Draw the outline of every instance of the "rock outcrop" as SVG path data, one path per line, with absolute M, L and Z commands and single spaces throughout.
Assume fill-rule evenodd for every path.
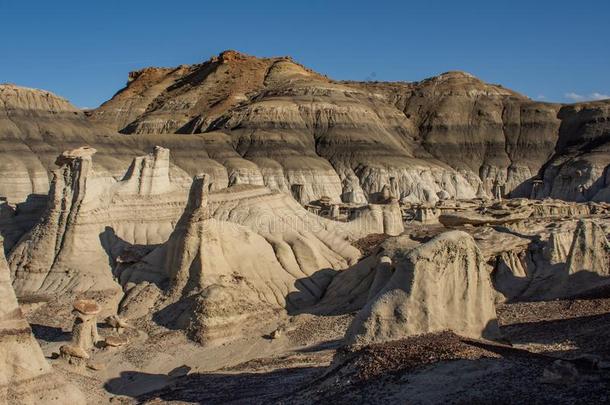
M 610 164 L 610 101 L 599 101 L 565 106 L 559 112 L 559 117 L 562 121 L 555 155 L 545 166 L 541 174 L 543 184 L 536 193 L 537 197 L 547 196 L 574 201 L 610 201 L 608 168 Z
M 477 338 L 498 336 L 493 289 L 483 257 L 471 236 L 461 231 L 451 231 L 442 234 L 410 251 L 399 250 L 392 261 L 393 269 L 390 275 L 384 265 L 387 259 L 381 262 L 376 271 L 383 273 L 375 276 L 381 279 L 372 284 L 379 286 L 380 282 L 387 280 L 382 287 L 369 301 L 357 315 L 349 329 L 346 338 L 348 345 L 361 345 L 399 339 L 410 335 L 451 330 L 458 334 Z
M 488 84 L 464 72 L 449 72 L 416 83 L 336 82 L 303 67 L 289 58 L 256 58 L 229 50 L 201 64 L 170 69 L 150 68 L 132 73 L 127 87 L 91 114 L 91 119 L 127 133 L 194 133 L 220 130 L 231 135 L 240 155 L 250 160 L 254 158 L 273 159 L 276 173 L 283 171 L 288 178 L 298 168 L 318 172 L 315 184 L 325 183 L 336 192 L 326 194 L 336 198 L 337 174 L 341 180 L 343 193 L 354 193 L 357 199 L 368 198 L 368 193 L 379 192 L 392 176 L 398 180 L 401 196 L 413 201 L 430 201 L 441 190 L 453 196 L 493 195 L 494 183 L 506 194 L 529 197 L 533 194 L 573 200 L 604 198 L 605 180 L 599 182 L 608 163 L 603 156 L 606 146 L 608 105 L 606 101 L 570 106 L 536 102 L 501 86 Z M 533 186 L 539 177 L 544 180 L 544 187 Z M 310 158 L 293 161 L 286 161 L 289 156 Z M 456 171 L 447 171 L 446 163 Z M 266 161 L 261 169 L 272 163 Z
M 112 272 L 115 260 L 126 246 L 159 244 L 166 241 L 183 209 L 187 193 L 182 184 L 171 182 L 169 175 L 169 150 L 157 146 L 153 153 L 135 159 L 122 180 L 118 181 L 95 170 L 92 159 L 95 149 L 84 147 L 63 153 L 56 161 L 60 168 L 54 171 L 48 206 L 40 221 L 19 243 L 11 252 L 9 260 L 13 276 L 13 284 L 19 296 L 45 296 L 63 293 L 73 294 L 96 291 L 112 297 L 120 292 L 120 287 L 114 280 Z
M 10 274 L 4 255 L 0 252 L 0 404 L 33 405 L 42 403 L 59 405 L 68 403 L 77 405 L 86 403 L 85 398 L 82 393 L 70 385 L 54 372 L 46 360 L 40 347 L 32 334 L 30 327 L 19 308 L 15 294 L 11 285 Z
M 171 68 L 148 68 L 130 74 L 127 86 L 99 108 L 85 114 L 61 98 L 44 91 L 0 84 L 0 197 L 6 200 L 0 213 L 0 233 L 4 236 L 6 253 L 34 225 L 44 209 L 57 153 L 86 144 L 96 149 L 96 171 L 119 181 L 133 156 L 142 155 L 157 145 L 173 150 L 170 177 L 185 182 L 202 171 L 210 175 L 213 191 L 239 184 L 259 185 L 289 194 L 299 193 L 298 201 L 305 204 L 327 196 L 334 202 L 357 203 L 374 202 L 385 187 L 391 188 L 395 198 L 405 203 L 435 204 L 441 195 L 446 199 L 488 198 L 493 195 L 534 198 L 550 197 L 578 201 L 610 201 L 608 166 L 608 129 L 610 101 L 564 105 L 535 102 L 502 86 L 488 84 L 464 72 L 450 72 L 415 83 L 337 82 L 306 68 L 287 57 L 257 58 L 229 50 L 201 64 Z
M 296 312 L 312 306 L 323 296 L 326 288 L 337 273 L 356 263 L 361 254 L 350 242 L 367 234 L 387 231 L 393 233 L 402 231 L 402 218 L 397 204 L 375 205 L 363 210 L 351 222 L 335 222 L 308 212 L 289 195 L 250 185 L 239 185 L 215 192 L 209 192 L 210 176 L 202 175 L 194 180 L 187 206 L 168 242 L 149 253 L 136 263 L 121 268 L 120 280 L 127 292 L 126 302 L 140 294 L 139 285 L 150 283 L 163 285 L 166 279 L 169 283 L 164 313 L 169 311 L 168 320 L 191 332 L 196 340 L 203 342 L 231 339 L 241 335 L 241 331 L 253 328 L 279 312 Z
M 547 300 L 574 297 L 610 285 L 610 271 L 608 265 L 610 261 L 610 244 L 607 238 L 607 233 L 596 220 L 588 219 L 567 222 L 539 233 L 540 242 L 507 249 L 497 257 L 493 275 L 495 288 L 508 300 Z

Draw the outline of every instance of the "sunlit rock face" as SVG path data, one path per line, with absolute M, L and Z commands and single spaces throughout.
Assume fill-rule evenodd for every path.
M 122 266 L 117 271 L 119 280 L 125 289 L 128 302 L 150 283 L 168 286 L 161 312 L 172 313 L 168 318 L 172 325 L 190 330 L 194 339 L 203 342 L 230 340 L 239 337 L 254 325 L 285 311 L 296 312 L 312 307 L 325 295 L 326 289 L 335 275 L 355 264 L 362 254 L 350 242 L 372 233 L 384 233 L 396 235 L 403 231 L 402 217 L 397 203 L 369 206 L 357 213 L 352 221 L 336 222 L 308 212 L 289 195 L 260 186 L 236 185 L 220 191 L 209 192 L 210 175 L 202 175 L 195 178 L 185 210 L 167 242 L 161 245 L 130 265 Z
M 472 236 L 460 231 L 449 231 L 413 249 L 408 242 L 394 257 L 394 262 L 387 256 L 383 258 L 390 271 L 388 275 L 377 274 L 369 300 L 356 316 L 346 335 L 347 344 L 357 346 L 400 339 L 407 336 L 448 330 L 452 330 L 462 335 L 474 337 L 496 337 L 500 334 L 497 326 L 493 287 L 483 257 Z M 376 273 L 384 271 L 384 266 L 377 266 Z
M 166 241 L 185 205 L 187 190 L 179 183 L 172 182 L 169 175 L 169 150 L 158 146 L 150 154 L 135 158 L 120 181 L 96 171 L 94 163 L 95 149 L 85 147 L 64 152 L 57 159 L 58 169 L 53 172 L 48 205 L 40 220 L 28 234 L 12 249 L 9 260 L 13 276 L 13 284 L 18 296 L 51 296 L 55 294 L 70 295 L 97 292 L 112 299 L 121 293 L 120 286 L 115 282 L 112 272 L 115 260 L 125 246 L 134 245 L 155 245 Z
M 0 403 L 7 404 L 32 405 L 41 403 L 41 397 L 44 403 L 60 405 L 67 403 L 82 405 L 86 403 L 84 395 L 77 389 L 69 384 L 53 371 L 32 333 L 30 326 L 24 317 L 18 304 L 11 282 L 10 273 L 3 253 L 0 252 Z
M 119 129 L 126 133 L 187 132 L 215 134 L 226 134 L 240 157 L 255 163 L 259 173 L 242 161 L 220 161 L 238 180 L 252 184 L 263 184 L 278 190 L 290 190 L 293 185 L 303 185 L 303 198 L 308 202 L 326 196 L 337 202 L 366 202 L 372 194 L 379 192 L 394 177 L 401 188 L 401 197 L 411 201 L 435 201 L 437 192 L 445 188 L 451 195 L 467 198 L 474 197 L 478 183 L 474 177 L 470 179 L 434 158 L 417 144 L 417 129 L 404 113 L 380 96 L 348 83 L 335 82 L 300 65 L 289 58 L 260 59 L 230 52 L 202 64 L 189 67 L 176 83 L 185 90 L 178 96 L 176 85 L 160 91 L 168 77 L 178 72 L 164 73 L 147 70 L 134 74 L 135 79 L 114 98 L 91 114 L 92 121 L 108 123 L 107 117 L 125 109 L 129 98 L 143 102 L 152 88 L 161 92 L 131 124 Z M 213 88 L 217 88 L 218 75 L 224 75 L 224 88 L 216 91 L 220 107 L 208 108 L 207 103 Z M 177 110 L 181 116 L 190 118 L 190 122 L 176 130 L 169 121 L 175 118 Z M 155 129 L 148 130 L 142 123 L 164 118 L 169 122 L 158 122 Z M 198 72 L 197 81 L 189 73 L 192 68 Z M 196 100 L 185 104 L 185 98 Z
M 587 220 L 567 221 L 560 224 L 555 224 L 549 229 L 536 230 L 540 241 L 537 245 L 517 246 L 504 252 L 497 257 L 493 273 L 494 285 L 506 300 L 547 300 L 567 298 L 585 294 L 607 286 L 609 282 L 608 260 L 610 259 L 610 246 L 605 228 L 605 221 Z
M 119 181 L 133 156 L 145 154 L 156 144 L 172 150 L 169 175 L 187 173 L 187 178 L 203 172 L 210 174 L 213 191 L 238 184 L 262 185 L 291 195 L 297 187 L 303 204 L 326 197 L 336 202 L 365 203 L 393 181 L 397 186 L 397 198 L 406 202 L 436 203 L 439 191 L 459 199 L 492 196 L 495 191 L 516 197 L 608 201 L 607 165 L 608 101 L 567 105 L 537 102 L 499 85 L 488 84 L 464 72 L 449 72 L 416 83 L 346 82 L 332 80 L 301 65 L 288 57 L 259 58 L 228 50 L 200 64 L 165 68 L 148 68 L 130 73 L 127 85 L 99 108 L 84 113 L 64 100 L 45 91 L 0 85 L 0 148 L 1 162 L 0 194 L 13 206 L 21 204 L 20 214 L 38 215 L 47 193 L 55 157 L 63 150 L 88 145 L 97 149 L 96 168 Z M 9 248 L 21 231 L 32 226 L 23 216 L 19 227 L 2 229 Z

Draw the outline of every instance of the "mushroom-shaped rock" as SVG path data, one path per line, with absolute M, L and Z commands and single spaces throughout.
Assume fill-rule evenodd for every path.
M 462 335 L 478 338 L 483 337 L 497 337 L 499 333 L 497 326 L 494 298 L 494 293 L 485 261 L 472 236 L 462 231 L 450 231 L 437 236 L 430 241 L 412 250 L 404 256 L 400 253 L 395 254 L 394 272 L 386 284 L 367 304 L 358 314 L 349 329 L 346 338 L 347 343 L 356 346 L 399 339 L 412 335 L 450 330 Z M 378 265 L 387 265 L 387 260 Z
M 107 336 L 104 341 L 106 346 L 113 347 L 120 347 L 125 345 L 129 343 L 128 339 L 124 337 L 114 336 Z
M 97 330 L 97 324 L 96 315 L 100 312 L 101 308 L 95 301 L 87 299 L 76 299 L 73 304 L 75 316 L 76 315 L 72 330 L 72 345 L 77 346 L 84 350 L 85 352 L 91 349 L 99 340 L 99 336 Z
M 71 357 L 73 357 L 83 359 L 89 359 L 90 357 L 88 353 L 83 349 L 80 347 L 76 345 L 64 345 L 60 347 L 60 354 L 64 356 Z
M 86 299 L 76 299 L 73 304 L 73 308 L 81 314 L 86 315 L 96 315 L 100 312 L 101 308 L 94 300 Z

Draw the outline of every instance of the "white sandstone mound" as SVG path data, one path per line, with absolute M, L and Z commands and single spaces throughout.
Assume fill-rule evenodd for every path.
M 180 300 L 184 305 L 176 305 L 180 312 L 170 316 L 180 327 L 191 330 L 198 341 L 232 338 L 255 324 L 269 319 L 269 314 L 280 311 L 295 311 L 312 306 L 323 296 L 334 275 L 356 263 L 361 254 L 349 241 L 373 233 L 402 231 L 402 218 L 397 204 L 372 205 L 358 213 L 356 219 L 350 222 L 334 222 L 307 211 L 289 195 L 250 185 L 235 186 L 216 192 L 210 192 L 209 175 L 195 177 L 186 209 L 167 243 L 152 251 L 140 261 L 130 266 L 121 267 L 120 281 L 127 291 L 126 303 L 143 292 L 138 286 L 150 282 L 159 284 L 168 277 L 170 301 Z
M 532 251 L 532 258 L 525 263 L 527 267 L 523 276 L 519 278 L 519 274 L 524 272 L 516 267 L 510 267 L 513 278 L 504 277 L 503 283 L 497 284 L 497 288 L 502 292 L 510 291 L 510 287 L 516 282 L 527 283 L 527 287 L 519 294 L 505 294 L 509 299 L 546 300 L 575 296 L 610 284 L 610 244 L 604 231 L 598 223 L 592 220 L 579 220 L 574 228 L 570 226 L 561 227 L 551 232 L 545 243 L 542 254 Z
M 33 336 L 29 325 L 23 316 L 17 302 L 15 294 L 11 285 L 9 270 L 3 254 L 0 252 L 0 404 L 5 405 L 72 404 L 76 405 L 87 403 L 82 393 L 67 383 L 55 373 L 45 359 L 41 349 Z
M 475 338 L 497 336 L 497 329 L 493 290 L 483 257 L 471 236 L 461 231 L 451 231 L 441 234 L 428 242 L 415 248 L 405 255 L 396 254 L 393 274 L 384 286 L 366 305 L 357 315 L 346 335 L 347 344 L 360 345 L 399 339 L 407 336 L 440 331 L 449 329 L 459 334 Z M 386 272 L 387 259 L 383 259 L 377 269 Z
M 183 209 L 186 198 L 186 191 L 183 186 L 175 184 L 170 180 L 169 167 L 169 150 L 157 146 L 152 154 L 135 159 L 123 179 L 119 181 L 96 172 L 92 160 L 95 149 L 85 147 L 65 152 L 56 160 L 60 168 L 54 171 L 48 206 L 39 223 L 15 246 L 9 257 L 9 263 L 12 271 L 14 288 L 19 296 L 48 296 L 61 293 L 101 292 L 114 297 L 121 291 L 112 274 L 115 259 L 126 246 L 159 244 L 166 241 Z

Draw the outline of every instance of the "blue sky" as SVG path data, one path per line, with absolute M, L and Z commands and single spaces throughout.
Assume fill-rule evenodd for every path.
M 50 90 L 68 99 L 79 107 L 95 107 L 109 98 L 125 84 L 129 71 L 148 66 L 172 66 L 203 61 L 225 49 L 233 49 L 259 56 L 290 55 L 303 64 L 336 79 L 418 80 L 450 70 L 465 70 L 489 82 L 502 84 L 535 99 L 564 102 L 606 97 L 610 92 L 610 2 L 606 0 L 556 1 L 515 0 L 493 1 L 358 1 L 298 1 L 179 1 L 113 1 L 56 1 L 0 0 L 0 81 Z

